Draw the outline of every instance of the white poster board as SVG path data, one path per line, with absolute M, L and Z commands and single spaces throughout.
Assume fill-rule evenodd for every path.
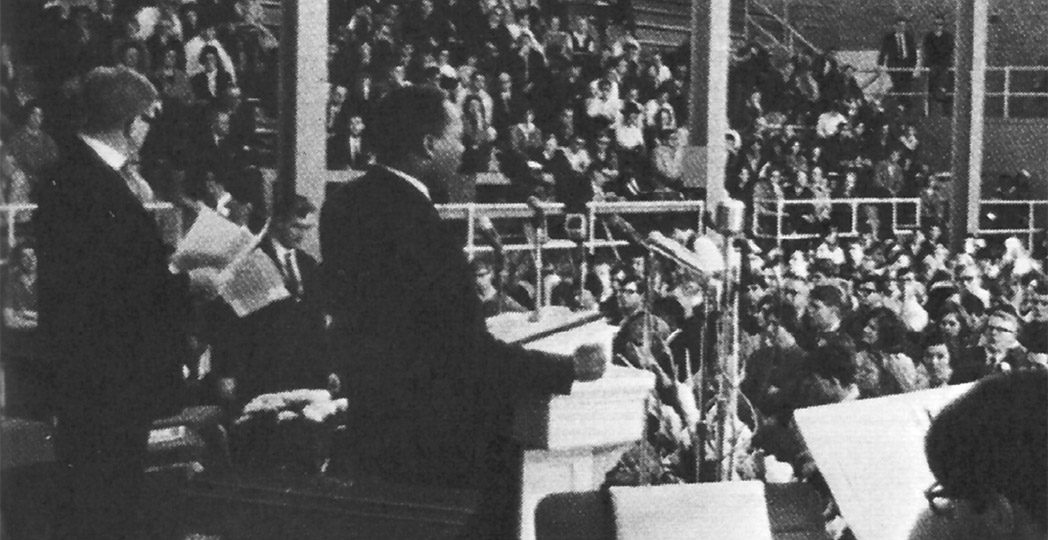
M 855 401 L 798 410 L 795 414 L 796 422 L 815 461 L 831 490 L 843 516 L 858 540 L 906 540 L 918 517 L 928 505 L 923 493 L 934 481 L 925 459 L 924 439 L 932 417 L 972 386 L 967 384 L 886 397 Z

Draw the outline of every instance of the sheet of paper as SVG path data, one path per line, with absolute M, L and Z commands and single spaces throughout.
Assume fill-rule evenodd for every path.
M 947 404 L 966 391 L 972 385 L 960 385 L 950 387 L 804 409 L 796 411 L 795 418 L 806 443 L 817 465 L 825 478 L 844 517 L 858 540 L 906 540 L 918 516 L 928 505 L 923 493 L 933 482 L 933 477 L 927 466 L 924 451 L 924 438 L 932 418 Z
M 219 295 L 231 306 L 238 317 L 244 317 L 272 303 L 289 297 L 290 295 L 284 284 L 283 277 L 271 258 L 260 250 L 254 248 L 224 270 L 219 277 Z
M 208 265 L 222 270 L 227 267 L 246 249 L 257 239 L 250 231 L 233 223 L 206 206 L 201 206 L 196 219 L 186 234 L 179 243 L 175 253 L 172 257 L 172 263 L 179 267 L 187 269 L 198 265 L 187 261 L 207 261 Z

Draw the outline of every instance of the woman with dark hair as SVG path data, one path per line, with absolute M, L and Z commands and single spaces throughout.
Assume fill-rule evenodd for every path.
M 197 100 L 209 103 L 223 97 L 228 89 L 234 85 L 233 78 L 225 69 L 217 48 L 208 44 L 202 48 L 199 56 L 199 62 L 204 70 L 191 78 L 191 83 Z
M 949 349 L 951 358 L 959 358 L 961 354 L 973 342 L 972 331 L 968 323 L 968 318 L 959 306 L 951 302 L 945 308 L 938 319 L 934 329 L 942 334 L 943 338 Z
M 905 326 L 894 312 L 884 306 L 872 310 L 868 316 L 860 334 L 859 349 L 856 359 L 858 365 L 857 382 L 861 397 L 866 398 L 909 392 L 918 389 L 919 379 L 915 363 L 904 351 L 907 341 Z

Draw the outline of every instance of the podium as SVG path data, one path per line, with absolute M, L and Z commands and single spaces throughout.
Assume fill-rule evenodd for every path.
M 574 383 L 571 394 L 566 396 L 532 396 L 516 404 L 514 419 L 514 436 L 525 448 L 520 458 L 521 504 L 518 526 L 521 540 L 535 540 L 535 513 L 540 501 L 553 493 L 586 492 L 598 489 L 603 483 L 605 475 L 618 461 L 624 452 L 644 435 L 647 400 L 655 385 L 654 375 L 649 372 L 610 365 L 604 377 L 596 381 Z M 505 313 L 489 320 L 489 328 L 496 337 L 531 349 L 569 355 L 580 344 L 603 343 L 610 359 L 611 341 L 618 327 L 607 325 L 597 313 L 573 313 L 563 307 L 543 308 L 538 322 L 529 320 L 530 313 Z

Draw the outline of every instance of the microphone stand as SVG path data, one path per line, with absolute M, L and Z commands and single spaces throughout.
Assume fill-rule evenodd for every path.
M 537 212 L 533 220 L 535 231 L 532 243 L 532 247 L 535 264 L 535 289 L 534 308 L 529 318 L 529 322 L 537 322 L 541 320 L 541 310 L 545 301 L 544 296 L 544 282 L 542 274 L 543 265 L 542 248 L 545 237 L 545 218 Z

